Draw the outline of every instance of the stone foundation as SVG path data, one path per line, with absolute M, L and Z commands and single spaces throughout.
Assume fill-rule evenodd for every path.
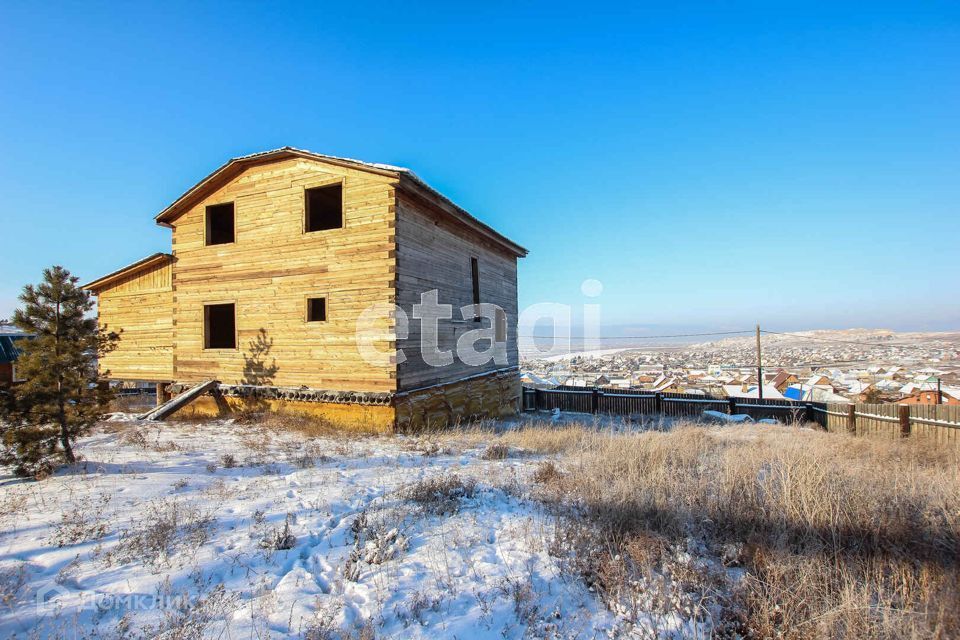
M 505 417 L 518 414 L 522 384 L 517 370 L 506 370 L 454 382 L 396 394 L 393 403 L 396 410 L 396 427 L 398 431 L 415 431 L 425 429 L 441 428 L 476 419 Z

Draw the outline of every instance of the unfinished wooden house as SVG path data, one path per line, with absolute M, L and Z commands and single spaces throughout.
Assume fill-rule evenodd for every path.
M 119 347 L 101 360 L 102 373 L 111 380 L 156 382 L 174 394 L 209 379 L 220 381 L 220 393 L 191 405 L 202 412 L 252 406 L 309 412 L 339 423 L 385 430 L 512 413 L 518 409 L 519 387 L 517 340 L 517 261 L 527 251 L 463 210 L 404 168 L 333 157 L 289 147 L 232 159 L 194 186 L 154 218 L 173 233 L 170 253 L 159 253 L 84 285 L 98 296 L 100 323 L 122 332 Z M 420 352 L 421 327 L 412 308 L 430 290 L 436 290 L 440 304 L 453 304 L 453 319 L 438 321 L 438 349 L 453 352 L 453 361 L 440 367 L 426 363 Z M 494 332 L 490 347 L 505 351 L 505 358 L 479 365 L 465 363 L 456 353 L 457 340 L 481 327 Z M 501 309 L 495 320 L 460 316 L 460 307 L 492 302 Z

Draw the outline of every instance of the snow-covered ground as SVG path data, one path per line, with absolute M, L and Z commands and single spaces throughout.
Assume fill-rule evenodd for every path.
M 451 638 L 612 637 L 626 633 L 619 620 L 579 578 L 563 573 L 548 550 L 554 520 L 530 494 L 529 478 L 541 457 L 513 453 L 504 459 L 485 459 L 483 443 L 446 437 L 437 443 L 410 437 L 306 437 L 302 434 L 215 421 L 195 424 L 173 423 L 145 426 L 119 414 L 78 446 L 84 461 L 39 483 L 0 476 L 0 637 L 209 637 L 226 638 L 447 637 Z

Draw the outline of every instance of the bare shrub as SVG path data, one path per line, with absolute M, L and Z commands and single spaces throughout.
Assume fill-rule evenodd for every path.
M 4 532 L 15 528 L 16 523 L 26 515 L 27 499 L 27 492 L 21 491 L 7 490 L 0 499 L 0 527 Z
M 480 457 L 485 460 L 499 460 L 506 459 L 510 454 L 510 447 L 502 443 L 495 443 L 486 447 Z
M 553 461 L 544 461 L 538 465 L 531 478 L 535 482 L 544 485 L 555 485 L 561 481 L 563 475 Z
M 112 497 L 105 493 L 100 495 L 98 500 L 85 496 L 77 500 L 72 507 L 61 514 L 61 520 L 55 527 L 50 541 L 57 546 L 62 547 L 89 541 L 99 540 L 105 536 L 109 528 L 108 524 L 103 514 Z
M 364 563 L 371 565 L 379 565 L 394 559 L 407 550 L 409 543 L 407 536 L 403 534 L 397 526 L 390 526 L 384 513 L 375 518 L 367 511 L 363 511 L 352 521 L 350 530 L 353 538 L 353 548 L 344 568 L 344 578 L 353 581 L 358 581 Z
M 185 589 L 175 592 L 167 578 L 157 592 L 162 601 L 171 605 L 162 608 L 162 621 L 157 625 L 147 627 L 139 631 L 142 638 L 162 638 L 166 640 L 201 640 L 208 637 L 223 637 L 226 630 L 227 621 L 238 607 L 240 602 L 239 594 L 227 590 L 222 583 L 211 584 L 210 579 L 194 573 L 193 578 L 195 594 Z
M 518 621 L 522 624 L 530 626 L 536 622 L 540 613 L 537 595 L 529 578 L 525 579 L 506 577 L 501 580 L 499 587 L 501 591 L 511 602 Z
M 26 563 L 22 562 L 14 566 L 8 566 L 0 567 L 0 606 L 7 607 L 11 607 L 18 597 L 22 589 L 26 582 Z
M 136 526 L 121 531 L 117 547 L 106 555 L 106 561 L 119 563 L 140 562 L 145 566 L 156 569 L 162 566 L 171 566 L 175 555 L 181 552 L 194 552 L 208 541 L 215 521 L 212 515 L 202 512 L 197 506 L 183 503 L 174 499 L 147 503 L 145 512 Z
M 295 547 L 297 542 L 296 536 L 292 533 L 290 525 L 293 515 L 288 513 L 285 519 L 284 525 L 282 529 L 272 529 L 260 542 L 260 547 L 274 551 L 280 551 L 289 550 Z M 262 512 L 256 512 L 261 514 L 260 519 L 262 523 Z M 255 512 L 255 521 L 257 515 Z
M 318 599 L 315 613 L 301 633 L 302 640 L 340 640 L 343 636 L 336 620 L 342 608 L 341 604 L 331 605 L 323 605 Z
M 228 453 L 221 455 L 220 461 L 223 468 L 230 469 L 237 467 L 237 461 L 235 455 Z
M 414 622 L 422 626 L 427 626 L 427 621 L 424 616 L 429 612 L 438 612 L 442 603 L 442 599 L 440 595 L 432 595 L 420 590 L 416 590 L 409 596 L 403 604 L 395 606 L 395 613 L 405 627 L 409 627 Z
M 376 640 L 376 632 L 372 621 L 368 619 L 361 619 L 355 622 L 352 629 L 342 630 L 336 622 L 342 608 L 340 603 L 323 605 L 318 601 L 314 616 L 300 633 L 303 640 Z
M 402 443 L 402 448 L 408 451 L 422 456 L 429 457 L 440 454 L 444 450 L 435 441 L 423 438 L 417 438 L 412 440 L 407 440 Z
M 145 449 L 148 447 L 148 443 L 146 435 L 143 430 L 135 427 L 131 427 L 120 432 L 120 441 L 125 444 L 134 446 L 141 449 Z
M 462 500 L 472 498 L 476 491 L 476 481 L 469 478 L 464 480 L 455 474 L 428 478 L 411 485 L 401 488 L 399 492 L 401 497 L 418 505 L 427 513 L 435 515 L 447 515 L 458 512 Z
M 298 468 L 303 469 L 313 468 L 316 464 L 329 461 L 331 458 L 325 454 L 323 448 L 318 443 L 310 442 L 295 451 L 291 452 L 288 457 L 289 462 Z
M 720 431 L 703 428 L 680 428 L 671 432 L 585 438 L 582 448 L 566 461 L 567 475 L 556 497 L 580 508 L 559 530 L 554 552 L 569 557 L 571 549 L 607 547 L 620 564 L 615 568 L 603 557 L 584 560 L 593 566 L 574 568 L 594 581 L 611 606 L 622 606 L 622 585 L 664 575 L 687 583 L 701 595 L 723 590 L 735 598 L 715 602 L 723 611 L 714 620 L 758 637 L 802 638 L 837 637 L 952 637 L 960 635 L 957 586 L 960 579 L 960 480 L 956 473 L 960 452 L 936 450 L 919 441 L 881 441 L 787 428 L 735 427 Z M 745 570 L 742 588 L 724 587 L 716 573 L 676 559 L 694 554 Z M 576 522 L 589 522 L 599 539 L 582 546 L 567 530 Z M 656 539 L 655 551 L 645 551 L 628 562 L 621 561 L 647 546 Z M 697 607 L 691 619 L 707 620 L 706 611 Z M 687 554 L 691 540 L 703 547 Z

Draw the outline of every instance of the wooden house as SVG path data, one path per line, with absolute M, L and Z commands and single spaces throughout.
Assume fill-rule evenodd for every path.
M 781 369 L 767 382 L 775 388 L 782 394 L 790 386 L 799 382 L 799 378 L 795 375 L 783 369 Z
M 466 212 L 404 168 L 357 161 L 286 148 L 232 159 L 195 185 L 155 217 L 157 224 L 171 229 L 171 252 L 155 254 L 85 285 L 98 296 L 100 323 L 123 333 L 118 348 L 100 361 L 104 375 L 113 380 L 153 381 L 174 393 L 211 378 L 221 382 L 222 397 L 194 404 L 198 410 L 255 405 L 310 412 L 340 423 L 389 429 L 516 412 L 519 400 L 517 336 L 517 261 L 527 251 Z M 453 360 L 440 366 L 423 357 L 416 305 L 432 290 L 440 303 L 453 305 L 453 317 L 436 323 L 437 349 L 453 353 Z M 457 356 L 457 341 L 478 328 L 492 334 L 489 347 L 503 353 L 499 362 L 469 363 Z M 479 302 L 497 304 L 496 318 L 462 317 L 461 308 L 478 309 Z
M 16 343 L 21 340 L 31 339 L 29 334 L 13 331 L 4 331 L 0 333 L 0 385 L 8 385 L 14 382 L 20 381 L 17 371 L 17 361 L 20 354 L 20 350 Z

